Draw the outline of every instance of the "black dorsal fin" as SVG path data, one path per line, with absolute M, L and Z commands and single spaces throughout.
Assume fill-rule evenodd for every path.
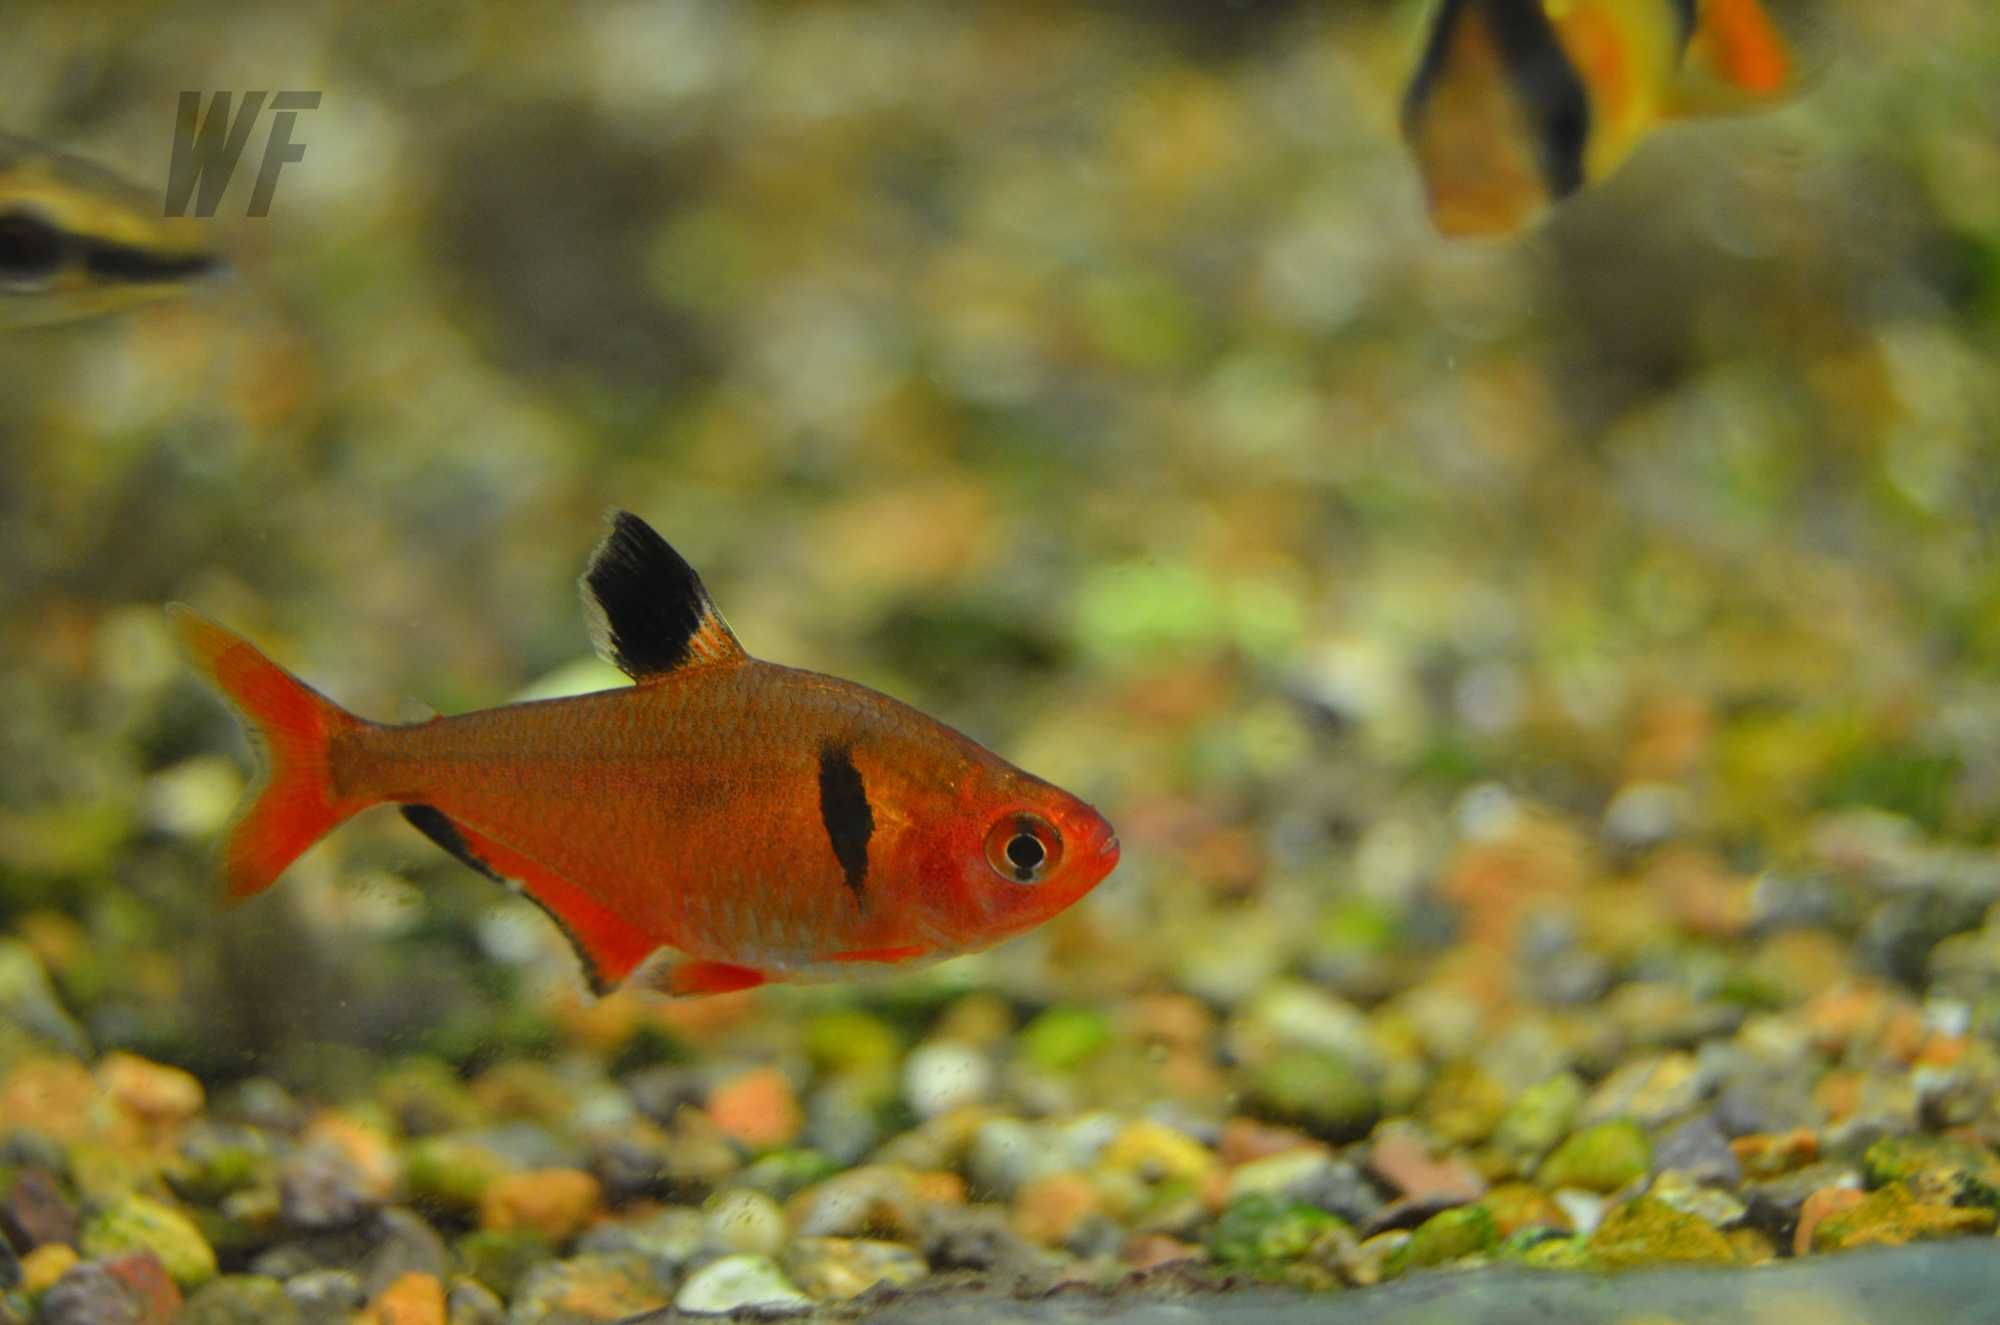
M 616 509 L 610 515 L 611 531 L 595 550 L 580 581 L 594 645 L 604 658 L 640 683 L 689 667 L 704 667 L 743 660 L 747 656 L 713 604 L 695 571 L 656 531 L 632 513 Z

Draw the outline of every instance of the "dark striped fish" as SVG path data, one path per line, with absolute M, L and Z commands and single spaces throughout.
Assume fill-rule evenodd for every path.
M 1648 132 L 1668 118 L 1752 107 L 1781 99 L 1797 85 L 1795 61 L 1760 0 L 1442 0 L 1404 103 L 1403 129 L 1424 179 L 1430 214 L 1446 235 L 1502 235 L 1522 228 L 1549 207 L 1616 170 Z
M 166 216 L 162 195 L 145 193 L 105 169 L 18 138 L 0 135 L 0 329 L 91 317 L 181 293 L 194 281 L 222 269 L 222 261 L 207 245 L 203 226 L 194 221 Z

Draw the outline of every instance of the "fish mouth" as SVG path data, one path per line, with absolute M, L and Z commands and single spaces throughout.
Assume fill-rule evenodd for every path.
M 1120 841 L 1116 832 L 1112 832 L 1100 845 L 1099 850 L 1100 859 L 1104 862 L 1107 871 L 1116 865 L 1120 857 Z

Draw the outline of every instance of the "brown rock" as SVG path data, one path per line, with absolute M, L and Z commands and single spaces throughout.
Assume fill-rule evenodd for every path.
M 181 1293 L 157 1257 L 146 1251 L 136 1251 L 99 1261 L 100 1266 L 126 1286 L 139 1306 L 143 1325 L 170 1325 L 178 1318 L 183 1302 Z
M 79 1218 L 75 1208 L 63 1193 L 58 1178 L 43 1168 L 25 1168 L 18 1172 L 0 1203 L 0 1232 L 17 1247 L 32 1248 L 51 1243 L 75 1243 L 79 1231 Z
M 1730 1141 L 1730 1149 L 1737 1159 L 1747 1180 L 1772 1178 L 1804 1166 L 1818 1157 L 1818 1137 L 1811 1129 L 1799 1128 L 1786 1133 L 1750 1134 Z
M 1165 1265 L 1205 1261 L 1207 1252 L 1201 1247 L 1161 1233 L 1135 1234 L 1127 1240 L 1121 1252 L 1122 1259 L 1136 1270 L 1145 1271 Z
M 1434 1158 L 1421 1140 L 1406 1130 L 1385 1130 L 1372 1145 L 1367 1163 L 1371 1173 L 1410 1200 L 1421 1202 L 1445 1202 L 1463 1204 L 1478 1200 L 1486 1191 L 1486 1182 L 1468 1162 L 1453 1157 Z

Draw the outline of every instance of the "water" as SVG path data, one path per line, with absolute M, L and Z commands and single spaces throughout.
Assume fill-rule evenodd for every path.
M 833 1303 L 870 1284 L 1117 1287 L 1131 1266 L 1194 1262 L 1283 1292 L 1382 1279 L 1307 1309 L 1388 1313 L 1429 1293 L 1574 1294 L 1616 1310 L 1727 1319 L 1665 1284 L 1878 1285 L 1913 1319 L 1981 1264 L 2000 1194 L 2000 903 L 1994 424 L 2000 417 L 2000 17 L 1977 0 L 1819 6 L 1808 94 L 1774 111 L 1672 127 L 1519 241 L 1452 245 L 1433 235 L 1395 113 L 1425 19 L 1420 6 L 680 5 L 264 14 L 185 0 L 92 11 L 16 4 L 0 59 L 0 128 L 99 162 L 156 200 L 169 186 L 180 94 L 318 92 L 277 141 L 268 215 L 249 215 L 279 114 L 266 98 L 205 233 L 234 271 L 181 297 L 0 335 L 0 1220 L 0 1317 L 56 1319 L 112 1272 L 265 1319 L 276 1299 L 519 1320 L 608 1319 L 747 1292 Z M 559 927 L 383 810 L 344 823 L 261 898 L 218 909 L 212 852 L 254 767 L 232 719 L 178 656 L 162 605 L 190 602 L 356 713 L 383 721 L 624 685 L 592 652 L 575 582 L 612 506 L 638 512 L 688 557 L 749 652 L 885 691 L 1091 802 L 1118 828 L 1123 861 L 1087 898 L 1019 939 L 916 971 L 668 1004 L 591 997 Z M 1457 1260 L 1643 1266 L 1671 1249 L 1741 1277 L 1448 1277 Z M 1959 1240 L 1875 1261 L 1857 1252 L 1917 1231 Z M 781 828 L 751 813 L 716 839 L 752 851 Z M 660 805 L 661 878 L 687 863 Z M 1245 1290 L 1213 1310 L 1290 1310 Z M 864 795 L 892 778 L 855 753 Z

